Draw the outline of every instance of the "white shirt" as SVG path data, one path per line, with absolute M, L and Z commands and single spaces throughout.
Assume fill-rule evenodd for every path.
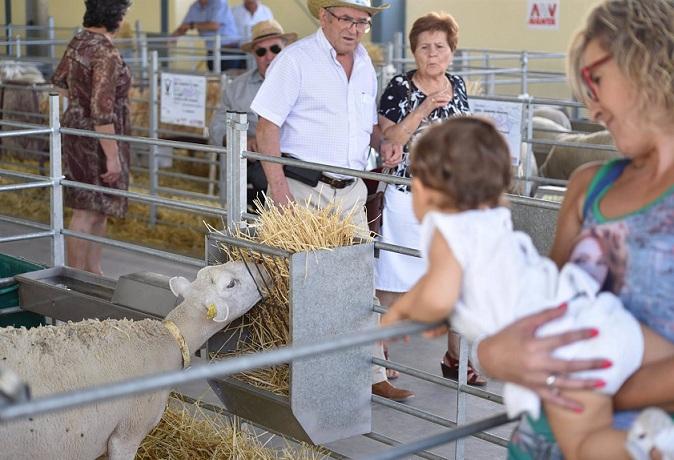
M 251 105 L 252 110 L 281 128 L 280 141 L 281 151 L 301 160 L 360 170 L 365 170 L 369 151 L 370 136 L 377 121 L 376 108 L 377 79 L 373 65 L 364 47 L 359 44 L 354 53 L 354 63 L 350 80 L 336 57 L 336 52 L 320 28 L 316 33 L 294 43 L 283 50 L 271 64 L 267 71 L 265 80 Z
M 259 3 L 255 13 L 251 14 L 245 7 L 243 4 L 232 8 L 232 12 L 238 28 L 239 34 L 242 38 L 242 43 L 248 42 L 252 37 L 252 27 L 259 22 L 273 19 L 273 14 L 270 8 L 263 4 Z

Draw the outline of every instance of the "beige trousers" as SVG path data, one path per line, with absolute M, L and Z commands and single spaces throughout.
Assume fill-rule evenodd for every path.
M 352 220 L 361 230 L 364 235 L 370 235 L 365 210 L 365 203 L 367 196 L 367 188 L 362 180 L 358 179 L 352 184 L 342 189 L 336 189 L 320 181 L 316 187 L 312 187 L 299 181 L 288 178 L 289 190 L 297 203 L 309 203 L 310 206 L 318 208 L 324 207 L 330 203 L 339 203 L 343 214 L 352 213 Z M 387 380 L 385 369 L 380 366 L 373 366 L 373 373 L 372 384 Z M 380 342 L 374 345 L 374 356 L 384 360 L 383 346 Z

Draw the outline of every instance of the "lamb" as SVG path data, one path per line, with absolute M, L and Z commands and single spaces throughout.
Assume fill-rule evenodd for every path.
M 202 268 L 193 283 L 182 277 L 170 278 L 170 288 L 176 296 L 182 296 L 185 300 L 169 313 L 164 322 L 153 320 L 91 320 L 29 330 L 12 328 L 0 329 L 0 361 L 3 367 L 14 369 L 24 381 L 29 383 L 33 395 L 38 396 L 106 383 L 189 366 L 190 354 L 228 323 L 241 316 L 261 299 L 260 289 L 264 288 L 269 278 L 262 268 L 251 266 L 250 271 L 242 261 Z M 133 459 L 141 442 L 162 416 L 169 392 L 164 390 L 38 416 L 24 420 L 10 421 L 0 428 L 0 455 L 4 458 L 52 459 L 59 456 L 71 459 L 90 460 L 106 454 L 110 460 Z

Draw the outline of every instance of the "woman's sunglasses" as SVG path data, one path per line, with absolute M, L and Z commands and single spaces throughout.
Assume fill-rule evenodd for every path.
M 279 54 L 282 50 L 282 48 L 278 45 L 274 44 L 268 48 L 263 47 L 259 47 L 255 49 L 255 54 L 259 57 L 263 57 L 268 53 L 266 52 L 270 51 L 274 54 Z

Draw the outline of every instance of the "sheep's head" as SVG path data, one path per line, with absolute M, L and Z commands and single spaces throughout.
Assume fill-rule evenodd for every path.
M 196 280 L 190 283 L 185 277 L 172 277 L 169 282 L 172 292 L 177 296 L 181 296 L 187 301 L 203 308 L 204 315 L 216 322 L 230 322 L 244 314 L 258 302 L 269 285 L 270 277 L 262 266 L 251 263 L 246 264 L 240 261 L 234 261 L 224 264 L 204 267 L 199 271 Z

